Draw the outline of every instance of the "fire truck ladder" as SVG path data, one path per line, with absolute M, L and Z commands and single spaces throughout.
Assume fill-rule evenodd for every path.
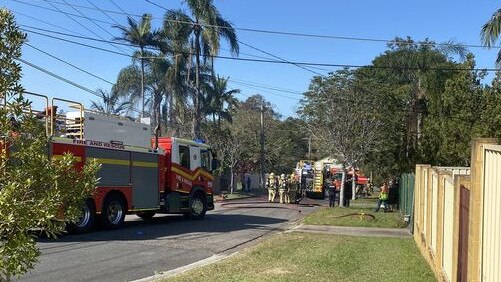
M 66 137 L 77 139 L 83 139 L 84 127 L 84 108 L 82 104 L 74 101 L 58 98 L 52 98 L 51 103 L 52 109 L 58 109 L 55 105 L 56 101 L 67 103 L 70 108 L 78 109 L 79 113 L 79 117 L 73 118 L 67 118 L 67 116 L 63 114 L 59 114 L 54 110 L 50 111 L 51 117 L 50 119 L 52 123 L 50 127 L 50 135 L 53 136 L 58 133 L 62 134 Z
M 23 95 L 34 97 L 43 100 L 43 110 L 33 110 L 33 103 L 30 104 L 22 109 L 24 113 L 33 115 L 44 122 L 46 134 L 47 136 L 64 135 L 64 137 L 83 139 L 84 123 L 84 108 L 82 104 L 74 101 L 57 98 L 52 98 L 50 106 L 49 105 L 49 98 L 44 95 L 26 91 L 24 91 Z M 56 102 L 62 102 L 67 104 L 69 108 L 75 109 L 79 111 L 79 117 L 73 118 L 67 118 L 66 115 L 57 113 L 57 109 Z M 1 107 L 8 110 L 10 107 L 5 96 L 6 95 L 0 95 Z M 32 103 L 32 98 L 28 100 Z

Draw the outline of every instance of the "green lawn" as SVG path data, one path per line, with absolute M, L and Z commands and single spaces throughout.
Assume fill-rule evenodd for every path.
M 294 232 L 275 236 L 252 248 L 240 254 L 217 263 L 205 266 L 162 281 L 307 281 L 436 281 L 433 274 L 419 252 L 412 239 L 360 237 L 341 236 Z
M 337 207 L 333 208 L 323 208 L 309 215 L 304 219 L 303 223 L 307 225 L 323 225 L 342 226 L 365 227 L 397 228 L 406 227 L 402 217 L 398 212 L 390 212 L 384 213 L 381 209 L 378 213 L 374 212 L 374 207 L 370 208 L 350 208 Z M 374 215 L 375 220 L 368 216 L 359 216 L 362 213 Z M 357 214 L 355 215 L 348 215 L 350 214 Z

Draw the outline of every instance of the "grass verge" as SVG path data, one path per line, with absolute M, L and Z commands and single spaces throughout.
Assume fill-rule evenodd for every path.
M 412 239 L 339 236 L 320 234 L 293 232 L 275 236 L 252 248 L 236 256 L 214 264 L 206 266 L 163 280 L 179 282 L 184 281 L 309 281 L 436 281 L 433 274 L 419 252 Z
M 374 212 L 374 208 L 351 208 L 335 207 L 333 208 L 323 208 L 309 215 L 304 219 L 303 223 L 307 225 L 322 225 L 341 226 L 364 227 L 396 228 L 401 228 L 406 226 L 401 215 L 397 212 L 390 212 L 384 213 L 381 209 L 378 213 Z M 375 219 L 369 216 L 360 216 L 362 213 L 374 215 Z

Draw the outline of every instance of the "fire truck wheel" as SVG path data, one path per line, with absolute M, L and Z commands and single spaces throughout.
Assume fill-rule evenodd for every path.
M 145 211 L 141 212 L 137 212 L 136 215 L 146 221 L 147 220 L 151 220 L 156 213 L 153 211 Z
M 85 233 L 89 231 L 93 228 L 95 220 L 95 208 L 94 204 L 92 200 L 88 199 L 84 204 L 82 208 L 82 216 L 75 221 L 73 222 L 68 225 L 68 231 L 72 233 Z
M 199 193 L 195 193 L 190 201 L 190 212 L 186 213 L 184 213 L 184 217 L 185 216 L 192 219 L 200 219 L 204 217 L 206 213 L 207 209 L 207 204 L 205 199 L 203 195 Z
M 116 195 L 112 195 L 106 199 L 103 209 L 101 217 L 102 223 L 103 228 L 108 229 L 114 229 L 119 227 L 123 224 L 125 217 L 126 212 L 125 207 L 124 201 L 121 196 Z

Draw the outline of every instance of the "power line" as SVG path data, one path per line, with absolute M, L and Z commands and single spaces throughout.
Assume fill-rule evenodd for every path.
M 386 66 L 365 65 L 345 64 L 324 63 L 295 61 L 287 61 L 271 60 L 261 59 L 243 58 L 217 55 L 206 55 L 206 57 L 216 58 L 228 60 L 263 63 L 282 64 L 293 64 L 307 66 L 315 66 L 339 68 L 362 68 L 385 69 L 410 70 L 420 70 L 427 69 L 425 70 L 446 71 L 485 71 L 490 72 L 501 71 L 501 68 L 463 68 L 457 67 L 453 68 L 435 67 L 422 68 L 418 67 Z M 29 32 L 56 39 L 88 47 L 129 57 L 134 58 L 134 56 L 113 51 L 85 44 L 38 32 L 28 31 Z M 69 36 L 78 37 L 89 40 L 104 42 L 108 42 L 109 41 L 86 37 L 82 37 L 74 35 L 67 35 Z M 189 55 L 189 52 L 175 51 L 180 54 L 184 54 Z M 159 57 L 151 57 L 155 59 Z M 116 43 L 119 44 L 126 44 L 124 43 Z
M 103 98 L 103 96 L 99 94 L 99 93 L 79 84 L 63 77 L 56 74 L 44 68 L 27 61 L 21 58 L 17 58 L 18 61 L 35 69 L 48 75 L 64 82 L 82 90 L 95 96 L 99 98 Z M 140 111 L 131 107 L 130 110 L 139 113 Z
M 70 43 L 98 50 L 118 55 L 125 56 L 131 58 L 135 58 L 131 55 L 130 55 L 115 51 L 87 44 L 66 39 L 38 32 L 34 31 L 27 30 L 22 28 L 24 31 L 35 34 L 51 38 Z M 95 41 L 99 41 L 101 40 L 97 40 Z
M 92 2 L 89 0 L 85 0 L 92 5 L 101 12 L 107 17 L 117 24 L 118 25 L 120 26 L 120 23 L 119 23 L 114 19 L 111 17 L 104 11 L 97 6 Z M 101 28 L 103 30 L 113 37 L 114 37 L 114 35 L 95 23 L 96 22 L 92 22 Z M 132 50 L 132 48 L 130 47 L 128 48 Z M 64 1 L 66 2 L 67 1 L 63 0 Z
M 64 0 L 61 0 L 65 3 L 57 2 L 53 3 L 64 4 L 70 6 L 82 16 L 87 19 L 92 21 L 93 20 L 89 18 L 76 9 L 75 7 L 85 8 L 99 11 L 105 14 L 105 15 L 116 23 L 114 19 L 108 16 L 103 9 L 101 9 L 92 3 L 87 0 L 90 4 L 94 6 L 94 8 L 86 7 L 87 6 L 76 5 L 70 4 Z M 242 40 L 238 40 L 238 42 L 250 48 L 258 51 L 274 58 L 281 60 L 285 62 L 290 62 L 286 60 L 263 50 L 241 41 Z M 324 75 L 316 71 L 311 70 L 310 68 L 314 68 L 319 69 L 326 71 L 330 71 L 331 70 L 322 69 L 317 67 L 311 66 L 309 68 L 299 65 L 291 64 L 317 75 L 324 76 Z M 166 10 L 168 9 L 150 1 L 146 0 L 149 3 Z M 257 58 L 262 58 L 266 59 L 266 58 L 248 54 L 246 55 Z M 112 2 L 115 6 L 123 11 L 119 6 Z M 104 30 L 101 26 L 97 25 L 94 21 L 92 22 L 100 28 Z M 51 0 L 43 0 L 50 4 Z M 15 0 L 11 1 L 17 1 L 23 3 L 25 2 Z M 106 30 L 105 31 L 113 36 L 113 35 Z M 95 32 L 94 35 L 98 35 Z M 51 5 L 55 7 L 52 3 Z M 77 16 L 76 14 L 72 16 Z M 122 49 L 119 50 L 123 51 Z M 109 43 L 112 44 L 114 43 Z
M 270 53 L 259 48 L 253 46 L 242 41 L 237 39 L 237 42 L 246 46 L 248 46 L 247 47 L 265 54 L 274 58 L 277 59 L 281 60 L 285 62 L 290 62 L 278 56 Z M 293 64 L 294 65 L 302 69 L 317 75 L 324 76 L 324 75 L 318 72 L 312 70 L 304 66 Z M 156 4 L 149 0 L 145 0 L 145 1 L 163 9 L 167 11 L 168 11 L 168 9 L 159 5 Z M 232 27 L 224 27 L 228 29 Z
M 77 36 L 76 34 L 60 32 L 32 26 L 28 25 L 21 25 L 23 24 L 19 25 L 24 28 L 22 29 L 28 32 L 33 32 L 25 29 L 25 28 L 32 29 L 60 35 L 79 38 L 82 39 L 105 43 L 110 43 L 131 47 L 138 47 L 134 45 L 124 42 L 112 42 L 114 41 L 100 39 L 90 38 L 87 36 L 79 34 Z M 250 57 L 264 59 L 268 59 L 268 57 L 260 56 L 252 54 L 241 52 L 239 53 Z M 146 49 L 153 50 L 157 51 L 159 49 L 150 47 L 146 47 Z M 50 24 L 53 26 L 59 28 L 63 28 L 56 25 Z M 221 49 L 222 50 L 227 51 L 231 51 L 230 50 L 222 48 Z M 69 32 L 73 32 L 74 31 L 68 30 Z M 42 35 L 41 33 L 37 33 L 37 34 Z
M 87 2 L 97 9 L 102 13 L 108 18 L 114 22 L 115 24 L 120 25 L 120 23 L 115 20 L 115 19 L 110 16 L 109 15 L 109 14 L 89 0 L 86 0 Z
M 453 47 L 459 45 L 454 43 L 443 43 L 421 42 L 399 42 L 394 40 L 373 38 L 363 37 L 341 36 L 319 34 L 295 32 L 282 31 L 251 28 L 235 27 L 232 29 L 244 31 L 267 34 L 282 35 L 300 37 L 313 38 L 351 41 L 370 42 L 390 44 L 412 45 L 431 46 L 438 46 Z M 111 2 L 123 12 L 120 12 L 108 10 L 103 10 L 109 13 L 127 15 L 133 17 L 143 17 L 140 15 L 127 13 L 123 10 L 111 0 L 108 0 Z M 9 0 L 16 2 L 44 9 L 55 11 L 56 10 L 19 0 Z M 487 48 L 483 45 L 473 44 L 459 44 L 462 46 L 470 48 Z M 226 29 L 229 27 L 207 24 L 199 24 L 202 26 Z M 169 22 L 185 24 L 193 24 L 190 22 L 175 20 L 167 20 Z M 81 8 L 95 10 L 95 8 L 80 5 L 68 4 Z M 492 46 L 489 48 L 501 49 L 501 46 Z M 158 17 L 152 17 L 152 19 L 165 20 Z M 103 23 L 112 24 L 109 22 L 96 20 Z M 43 0 L 47 2 L 51 0 Z M 72 16 L 78 16 L 77 14 Z
M 48 25 L 59 29 L 64 30 L 68 32 L 72 32 L 82 36 L 86 36 L 81 33 L 76 31 L 73 31 L 68 29 L 51 23 L 34 17 L 28 15 L 14 10 L 10 8 L 9 8 L 11 11 L 15 13 L 31 19 Z
M 166 10 L 168 9 L 154 2 L 149 0 L 144 0 L 147 2 L 157 7 L 161 8 L 165 10 Z
M 99 35 L 89 28 L 73 18 L 72 16 L 67 13 L 63 11 L 53 4 L 47 0 L 43 0 L 54 8 L 62 13 L 70 19 L 82 27 L 96 36 L 102 39 L 104 39 Z M 73 7 L 71 8 L 75 9 L 78 13 L 82 14 L 80 15 L 90 21 L 96 25 L 98 25 L 97 24 L 81 13 L 75 8 Z M 122 52 L 126 52 L 125 51 L 113 44 L 111 44 L 113 47 Z M 66 0 L 62 0 L 64 1 Z
M 261 91 L 263 90 L 258 87 L 244 83 L 242 83 L 234 81 L 230 81 L 230 82 L 235 84 L 242 85 L 249 88 L 260 91 L 263 92 Z M 301 99 L 285 95 L 274 93 L 268 92 L 265 94 L 268 94 L 280 97 L 289 99 L 298 101 L 299 100 Z
M 36 7 L 42 9 L 68 15 L 75 17 L 82 18 L 86 18 L 82 16 L 68 12 L 64 12 L 60 10 L 42 6 L 36 4 L 30 3 L 24 1 L 18 0 L 9 0 L 11 1 L 24 4 L 32 7 Z M 95 21 L 103 23 L 112 25 L 112 23 L 110 22 L 105 21 L 97 19 L 94 19 Z M 42 0 L 47 2 L 48 3 L 53 1 L 44 0 Z M 60 4 L 63 4 L 64 6 L 64 3 L 57 2 Z
M 102 27 L 98 24 L 92 19 L 88 17 L 80 11 L 74 7 L 70 5 L 71 8 L 86 19 L 93 23 L 96 26 L 100 29 L 102 30 L 109 35 L 113 37 L 116 36 L 110 32 Z M 65 3 L 67 4 L 69 3 L 65 0 L 61 0 Z
M 52 58 L 57 60 L 78 70 L 91 76 L 107 83 L 111 85 L 114 85 L 114 83 L 105 79 L 95 75 L 75 65 L 70 63 L 69 62 L 59 58 L 28 43 L 24 43 L 28 46 Z M 243 81 L 243 82 L 238 79 L 228 79 L 231 81 L 235 83 L 249 87 L 254 87 L 254 89 L 260 89 L 258 90 L 264 89 L 282 92 L 302 95 L 302 93 L 297 91 L 291 91 L 282 89 L 277 87 L 271 86 L 262 85 L 250 82 Z
M 118 8 L 121 12 L 129 17 L 131 17 L 131 15 L 124 10 L 112 0 L 109 0 L 109 2 L 113 3 L 111 4 Z M 116 12 L 114 11 L 110 11 L 114 13 Z M 109 10 L 108 12 L 110 12 Z
M 231 82 L 240 84 L 246 86 L 251 86 L 269 90 L 281 92 L 288 93 L 296 95 L 301 95 L 302 97 L 302 93 L 293 91 L 289 91 L 278 89 L 280 88 L 266 86 L 262 86 L 258 84 L 246 82 L 243 82 L 233 79 L 230 78 L 229 81 Z
M 278 59 L 282 61 L 291 63 L 290 61 L 287 60 L 275 55 L 263 50 L 246 43 L 245 43 L 240 40 L 236 40 L 240 43 L 250 48 L 258 51 L 268 55 L 276 59 Z M 310 69 L 300 65 L 294 64 L 292 63 L 292 64 L 300 68 L 317 75 L 324 76 L 324 75 L 316 71 L 314 71 Z
M 104 98 L 96 92 L 90 89 L 79 84 L 69 80 L 54 73 L 46 69 L 20 58 L 15 59 L 35 69 L 55 78 L 73 86 L 91 94 L 96 96 L 100 98 Z
M 98 79 L 111 85 L 114 85 L 114 83 L 93 74 L 75 65 L 68 62 L 53 55 L 34 46 L 28 43 L 23 43 L 26 45 L 48 56 L 61 62 L 74 68 L 91 76 Z
M 282 87 L 279 87 L 271 85 L 258 83 L 240 78 L 232 76 L 231 75 L 230 80 L 235 80 L 241 82 L 249 83 L 253 83 L 259 86 L 268 87 L 272 88 L 274 90 L 285 92 L 285 93 L 298 94 L 302 95 L 303 93 L 303 92 L 286 88 Z

